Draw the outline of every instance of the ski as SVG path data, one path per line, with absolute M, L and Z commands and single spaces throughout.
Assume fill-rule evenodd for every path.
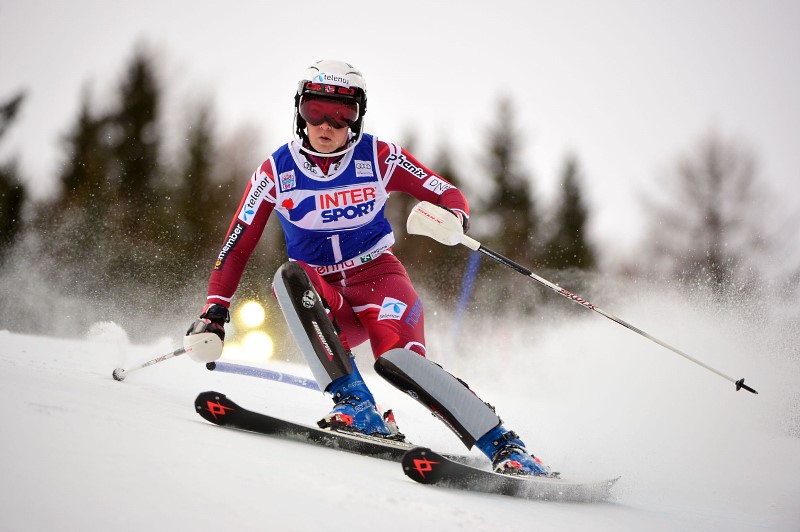
M 216 425 L 232 428 L 249 432 L 274 436 L 392 461 L 400 462 L 407 451 L 412 449 L 416 446 L 408 442 L 341 431 L 328 428 L 319 428 L 296 423 L 246 409 L 237 404 L 219 392 L 207 391 L 199 394 L 195 401 L 195 408 L 198 414 L 206 420 Z M 449 458 L 458 459 L 457 455 Z
M 538 500 L 547 500 L 581 502 L 594 502 L 606 500 L 611 496 L 610 490 L 619 478 L 593 482 L 580 482 L 548 477 L 512 476 L 481 469 L 451 460 L 447 457 L 422 447 L 416 447 L 406 453 L 402 460 L 403 470 L 408 477 L 422 484 L 431 484 L 458 489 Z

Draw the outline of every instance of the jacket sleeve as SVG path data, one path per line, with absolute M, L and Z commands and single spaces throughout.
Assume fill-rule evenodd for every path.
M 229 307 L 247 263 L 261 236 L 275 205 L 274 188 L 274 174 L 271 158 L 258 168 L 248 183 L 239 206 L 232 220 L 213 268 L 208 285 L 207 304 L 218 304 Z
M 422 164 L 406 150 L 396 145 L 381 141 L 377 141 L 378 164 L 384 184 L 388 192 L 397 191 L 406 193 L 421 201 L 427 201 L 450 210 L 460 219 L 466 231 L 469 224 L 469 205 L 463 193 L 452 184 Z

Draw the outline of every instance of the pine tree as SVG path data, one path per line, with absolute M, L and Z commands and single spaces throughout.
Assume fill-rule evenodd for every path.
M 216 148 L 210 111 L 206 106 L 192 113 L 195 118 L 186 135 L 187 139 L 185 159 L 180 171 L 180 185 L 174 196 L 179 224 L 176 228 L 174 243 L 181 258 L 187 265 L 200 262 L 204 259 L 208 260 L 208 245 L 202 235 L 209 233 L 213 223 L 218 219 L 231 213 L 222 214 L 217 207 L 219 200 L 213 178 L 213 170 Z M 222 238 L 222 230 L 213 233 L 213 243 Z
M 25 187 L 21 183 L 16 163 L 12 162 L 5 162 L 0 165 L 0 263 L 7 257 L 7 251 L 22 229 L 22 210 L 26 195 Z M 0 105 L 0 141 L 15 119 L 25 97 L 25 93 L 21 92 Z
M 129 64 L 119 88 L 116 108 L 109 118 L 112 127 L 110 131 L 112 160 L 111 177 L 114 183 L 117 197 L 116 213 L 121 227 L 138 234 L 153 229 L 152 215 L 158 206 L 153 200 L 157 189 L 163 177 L 159 158 L 161 142 L 159 117 L 162 93 L 155 71 L 154 60 L 144 49 L 138 49 Z
M 514 123 L 513 106 L 509 99 L 501 99 L 498 105 L 496 122 L 489 129 L 488 144 L 488 151 L 485 165 L 488 171 L 487 179 L 492 181 L 494 188 L 481 215 L 492 219 L 494 223 L 487 238 L 493 248 L 516 261 L 529 264 L 535 263 L 538 257 L 539 233 L 538 212 L 531 192 L 532 186 L 532 177 L 525 172 L 521 160 L 521 146 L 522 138 Z
M 539 220 L 535 202 L 532 195 L 532 177 L 525 171 L 520 148 L 523 139 L 515 126 L 511 100 L 501 99 L 498 105 L 496 121 L 489 129 L 487 153 L 485 163 L 487 174 L 482 180 L 491 182 L 493 189 L 487 201 L 481 205 L 473 204 L 471 221 L 476 236 L 490 248 L 530 268 L 536 267 L 541 250 L 539 239 Z M 534 291 L 520 290 L 517 276 L 507 269 L 499 270 L 497 266 L 482 268 L 478 278 L 476 298 L 487 305 L 493 305 L 497 311 L 513 308 L 528 312 L 534 310 L 539 295 Z
M 26 95 L 25 91 L 21 91 L 2 104 L 0 104 L 0 140 L 14 121 L 25 99 Z
M 60 264 L 59 272 L 76 290 L 76 295 L 90 295 L 98 300 L 117 297 L 126 290 L 133 292 L 156 286 L 168 287 L 174 279 L 170 247 L 164 235 L 173 223 L 164 212 L 165 196 L 159 189 L 162 185 L 162 173 L 159 160 L 160 138 L 158 107 L 161 96 L 152 60 L 142 51 L 134 55 L 126 70 L 114 103 L 107 112 L 99 113 L 90 108 L 93 98 L 86 92 L 78 115 L 64 142 L 65 160 L 60 176 L 61 194 L 54 202 L 38 207 L 37 232 L 46 244 L 47 253 Z
M 69 284 L 81 287 L 81 292 L 96 294 L 106 289 L 111 281 L 107 274 L 108 262 L 115 254 L 115 248 L 119 241 L 108 229 L 109 214 L 114 208 L 114 199 L 107 177 L 109 158 L 108 146 L 105 141 L 108 127 L 106 117 L 97 115 L 91 107 L 92 98 L 88 92 L 84 92 L 79 112 L 74 124 L 63 138 L 65 160 L 58 178 L 60 185 L 59 195 L 46 203 L 37 206 L 34 224 L 48 256 L 60 266 L 56 269 Z
M 557 199 L 557 207 L 551 225 L 551 234 L 547 242 L 542 260 L 544 266 L 555 269 L 561 269 L 576 268 L 584 270 L 591 270 L 595 268 L 596 264 L 595 252 L 587 240 L 587 230 L 588 212 L 581 193 L 580 182 L 580 170 L 577 157 L 573 156 L 567 157 L 563 171 L 560 186 L 560 195 Z
M 26 195 L 26 190 L 19 180 L 17 166 L 14 162 L 0 164 L 0 264 L 7 256 L 7 251 L 21 231 L 23 226 L 22 221 L 22 210 Z
M 169 190 L 161 160 L 162 130 L 160 115 L 163 90 L 157 74 L 154 56 L 144 48 L 138 48 L 124 71 L 112 111 L 109 113 L 110 163 L 109 177 L 115 194 L 114 208 L 109 212 L 107 230 L 118 239 L 119 244 L 112 257 L 108 274 L 117 279 L 126 279 L 131 286 L 148 286 L 157 287 L 166 294 L 172 294 L 183 282 L 172 242 L 176 229 L 175 212 L 171 211 Z
M 64 146 L 67 158 L 60 176 L 62 195 L 59 210 L 70 209 L 86 210 L 87 208 L 94 211 L 86 218 L 94 218 L 102 215 L 107 207 L 107 202 L 111 201 L 109 184 L 107 178 L 107 169 L 109 162 L 108 150 L 104 140 L 108 122 L 104 116 L 94 116 L 90 106 L 91 96 L 85 92 L 75 125 L 64 139 Z

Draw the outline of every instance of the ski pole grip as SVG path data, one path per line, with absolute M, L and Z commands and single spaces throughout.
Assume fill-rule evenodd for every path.
M 480 242 L 464 234 L 461 237 L 461 244 L 473 250 L 478 251 L 481 246 Z

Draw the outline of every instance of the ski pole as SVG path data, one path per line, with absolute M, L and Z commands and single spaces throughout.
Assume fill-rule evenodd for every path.
M 127 374 L 186 353 L 194 360 L 200 362 L 210 362 L 219 358 L 222 351 L 222 341 L 215 333 L 201 333 L 197 334 L 189 335 L 183 337 L 183 347 L 128 369 L 119 367 L 113 370 L 112 376 L 115 380 L 120 381 L 124 380 Z
M 298 386 L 317 391 L 319 391 L 319 387 L 315 380 L 307 378 L 263 368 L 224 362 L 210 362 L 206 364 L 208 370 L 249 376 L 266 379 Z
M 186 353 L 186 349 L 182 347 L 174 351 L 150 360 L 139 365 L 127 369 L 119 367 L 113 370 L 112 376 L 115 380 L 120 381 L 124 380 L 127 374 L 175 357 Z
M 506 257 L 485 247 L 479 242 L 464 234 L 459 220 L 446 210 L 427 202 L 421 202 L 412 209 L 407 222 L 407 229 L 409 234 L 425 235 L 446 245 L 452 246 L 458 244 L 462 244 L 471 249 L 481 252 L 497 262 L 514 270 L 530 278 L 544 286 L 592 311 L 596 312 L 613 321 L 673 352 L 717 375 L 735 384 L 737 390 L 744 389 L 757 395 L 757 391 L 744 383 L 744 378 L 737 380 L 675 348 L 619 318 L 603 310 L 586 300 L 537 275 L 528 269 Z

